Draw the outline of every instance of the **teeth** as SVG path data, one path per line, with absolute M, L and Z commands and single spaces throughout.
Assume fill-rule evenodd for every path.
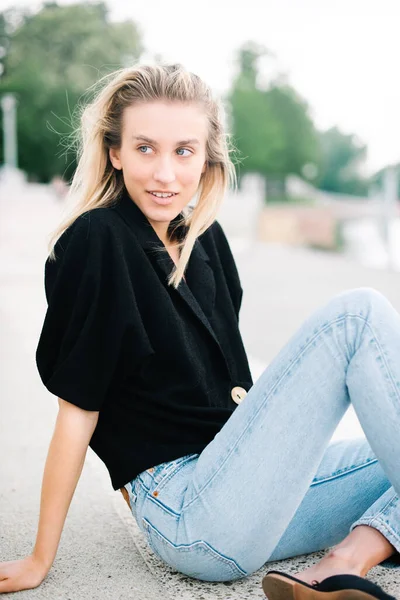
M 150 192 L 151 194 L 157 196 L 155 197 L 165 198 L 170 197 L 174 195 L 173 193 L 162 193 Z

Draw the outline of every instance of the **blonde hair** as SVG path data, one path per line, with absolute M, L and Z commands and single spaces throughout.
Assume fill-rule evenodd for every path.
M 103 77 L 93 88 L 102 87 L 92 101 L 81 112 L 81 126 L 74 134 L 77 138 L 78 148 L 77 152 L 78 162 L 68 194 L 68 203 L 73 200 L 74 208 L 51 235 L 49 244 L 50 260 L 55 259 L 54 246 L 58 238 L 80 215 L 89 210 L 115 205 L 124 188 L 122 173 L 113 167 L 109 157 L 109 149 L 121 147 L 122 118 L 124 109 L 134 104 L 160 100 L 196 103 L 203 107 L 208 120 L 208 138 L 206 144 L 206 168 L 201 177 L 198 189 L 198 199 L 192 210 L 183 211 L 184 218 L 177 225 L 186 225 L 188 229 L 184 238 L 175 244 L 181 249 L 179 261 L 169 277 L 168 283 L 176 288 L 182 279 L 197 237 L 203 233 L 214 221 L 225 194 L 230 184 L 236 189 L 237 183 L 235 168 L 230 158 L 230 151 L 234 150 L 228 134 L 224 132 L 221 113 L 222 106 L 213 97 L 209 86 L 198 76 L 186 70 L 181 64 L 158 65 L 142 65 L 121 69 Z

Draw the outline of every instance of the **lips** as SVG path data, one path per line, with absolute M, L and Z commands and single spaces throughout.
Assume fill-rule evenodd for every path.
M 177 195 L 177 193 L 171 192 L 157 192 L 149 191 L 147 192 L 153 195 L 157 194 L 155 193 L 167 194 L 171 194 L 170 198 L 171 197 L 175 195 Z
M 152 196 L 152 200 L 157 204 L 160 205 L 168 205 L 172 203 L 174 195 L 177 195 L 175 194 L 171 195 L 173 196 L 165 197 L 158 197 L 151 193 L 152 192 L 147 192 Z

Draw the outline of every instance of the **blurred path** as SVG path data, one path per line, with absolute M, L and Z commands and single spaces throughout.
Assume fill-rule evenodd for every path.
M 1 337 L 0 396 L 0 561 L 21 558 L 32 550 L 36 533 L 43 468 L 58 408 L 56 399 L 42 385 L 35 364 L 35 351 L 46 308 L 43 283 L 43 268 L 47 253 L 47 236 L 60 220 L 62 205 L 46 186 L 34 185 L 23 191 L 6 192 L 0 189 L 0 333 Z M 236 600 L 264 598 L 260 584 L 265 568 L 245 580 L 231 584 L 198 582 L 175 573 L 159 561 L 147 547 L 120 493 L 112 489 L 107 469 L 89 448 L 85 466 L 72 502 L 55 561 L 49 575 L 38 589 L 21 592 L 21 598 L 64 600 L 86 600 L 121 599 L 148 600 L 225 599 Z M 300 249 L 254 244 L 236 238 L 231 240 L 245 292 L 241 314 L 241 328 L 255 378 L 312 311 L 339 291 L 365 285 L 377 288 L 400 310 L 399 275 L 366 269 L 341 257 Z M 369 576 L 393 593 L 400 590 L 400 571 L 376 568 Z M 307 558 L 301 557 L 277 565 L 278 569 L 298 570 L 321 555 L 317 554 Z M 357 434 L 357 427 L 351 415 L 338 435 L 342 437 Z M 5 593 L 4 598 L 20 597 Z

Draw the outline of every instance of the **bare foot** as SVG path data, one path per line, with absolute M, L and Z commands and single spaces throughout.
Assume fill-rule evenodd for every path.
M 341 574 L 352 574 L 360 576 L 367 574 L 362 572 L 362 568 L 349 559 L 345 552 L 338 549 L 331 551 L 318 563 L 307 569 L 306 570 L 296 574 L 297 578 L 311 585 L 316 582 L 320 582 L 330 576 Z

